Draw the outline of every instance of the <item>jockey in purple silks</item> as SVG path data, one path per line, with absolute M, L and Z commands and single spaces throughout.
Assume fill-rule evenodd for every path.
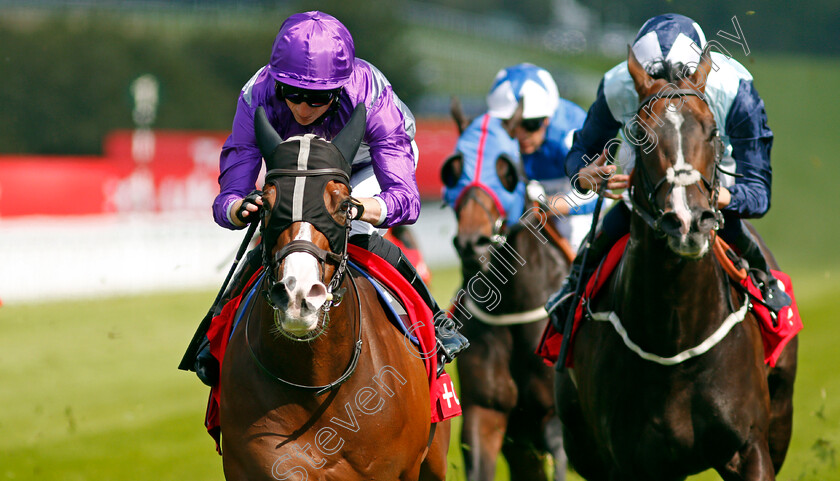
M 345 26 L 334 17 L 316 10 L 290 16 L 281 26 L 274 43 L 269 64 L 257 71 L 240 91 L 231 134 L 223 146 L 220 159 L 220 192 L 213 205 L 214 220 L 221 226 L 230 229 L 239 229 L 251 222 L 259 221 L 260 194 L 253 191 L 263 162 L 254 131 L 254 116 L 257 108 L 263 107 L 269 121 L 283 139 L 310 133 L 331 140 L 347 123 L 355 107 L 362 102 L 367 110 L 366 129 L 361 147 L 352 162 L 351 193 L 364 206 L 352 222 L 349 242 L 380 256 L 394 266 L 415 288 L 435 315 L 439 352 L 443 360 L 448 362 L 469 345 L 468 341 L 449 324 L 440 322 L 445 317 L 414 268 L 396 246 L 379 235 L 379 228 L 413 223 L 418 219 L 421 204 L 415 174 L 419 153 L 414 141 L 415 119 L 382 73 L 370 63 L 356 57 L 353 39 Z M 243 279 L 247 280 L 261 264 L 259 250 L 254 248 L 249 254 L 225 293 L 218 309 L 229 299 L 237 295 Z M 204 345 L 195 364 L 197 374 L 208 386 L 216 383 L 219 367 Z
M 747 261 L 762 290 L 766 305 L 776 313 L 792 301 L 773 276 L 756 240 L 740 219 L 761 217 L 769 210 L 772 172 L 770 161 L 773 133 L 768 126 L 764 104 L 753 85 L 753 77 L 739 62 L 721 53 L 710 52 L 715 67 L 708 76 L 705 86 L 705 95 L 716 121 L 725 150 L 721 162 L 722 170 L 718 201 L 725 223 L 719 234 L 727 243 L 736 247 Z M 632 149 L 622 148 L 624 173 L 614 175 L 615 166 L 605 164 L 607 154 L 605 149 L 622 127 L 629 123 L 637 112 L 639 100 L 625 60 L 605 74 L 582 128 L 575 133 L 572 147 L 565 160 L 566 174 L 578 178 L 580 193 L 598 189 L 596 184 L 587 179 L 609 178 L 607 190 L 626 188 L 635 159 Z M 661 79 L 669 66 L 687 67 L 699 64 L 700 50 L 706 47 L 705 35 L 699 25 L 690 18 L 677 14 L 665 14 L 651 18 L 641 27 L 632 46 L 633 53 L 650 76 Z M 552 295 L 546 305 L 555 326 L 561 326 L 568 314 L 578 278 L 585 282 L 614 243 L 630 230 L 631 211 L 626 202 L 618 202 L 606 215 L 589 251 L 590 261 L 583 272 L 579 256 L 561 290 Z M 621 197 L 608 191 L 605 196 L 616 199 Z M 737 179 L 727 172 L 737 172 Z

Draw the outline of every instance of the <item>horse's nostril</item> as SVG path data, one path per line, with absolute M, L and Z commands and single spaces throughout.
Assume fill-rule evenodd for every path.
M 715 212 L 710 210 L 703 210 L 700 214 L 696 219 L 695 223 L 698 231 L 702 232 L 706 232 L 710 231 L 714 228 L 717 218 Z
M 475 242 L 475 246 L 476 250 L 485 249 L 489 248 L 492 243 L 492 241 L 490 237 L 486 236 L 479 236 L 476 240 Z
M 326 286 L 322 283 L 319 282 L 312 285 L 304 298 L 305 304 L 303 301 L 301 306 L 302 310 L 308 303 L 308 308 L 313 310 L 318 309 L 326 302 L 327 292 Z
M 269 297 L 273 305 L 277 307 L 281 307 L 287 305 L 289 298 L 288 293 L 286 289 L 282 283 L 276 283 L 269 289 Z
M 662 216 L 660 225 L 663 231 L 667 234 L 673 236 L 680 236 L 681 234 L 682 222 L 679 218 L 677 214 L 673 212 L 667 212 Z

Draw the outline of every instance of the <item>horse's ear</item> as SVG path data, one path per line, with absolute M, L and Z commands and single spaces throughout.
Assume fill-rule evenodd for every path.
M 267 118 L 267 116 L 263 107 L 258 107 L 255 113 L 254 120 L 254 127 L 257 144 L 264 159 L 269 159 L 271 155 L 282 142 L 282 139 L 276 131 L 271 125 Z
M 505 155 L 498 156 L 496 163 L 496 171 L 503 187 L 509 192 L 514 192 L 517 186 L 519 179 L 519 174 L 516 167 L 513 163 L 512 160 Z
M 634 85 L 640 99 L 646 97 L 650 89 L 654 82 L 653 78 L 645 71 L 643 67 L 637 59 L 630 45 L 628 45 L 628 71 L 634 82 Z
M 459 136 L 464 132 L 469 125 L 470 121 L 464 113 L 460 100 L 455 96 L 451 98 L 450 108 L 450 112 L 458 130 Z
M 451 188 L 457 184 L 463 172 L 463 157 L 461 153 L 456 153 L 448 158 L 441 167 L 441 180 L 446 187 Z
M 704 93 L 708 75 L 711 71 L 712 67 L 712 63 L 710 49 L 711 45 L 707 45 L 702 52 L 700 61 L 693 74 L 687 79 L 693 88 L 701 93 Z
M 364 136 L 366 128 L 366 108 L 363 102 L 360 102 L 355 108 L 348 122 L 332 141 L 332 143 L 341 153 L 343 157 L 348 163 L 352 164 L 354 158 Z
M 513 138 L 516 127 L 520 125 L 523 118 L 524 104 L 524 96 L 519 99 L 519 100 L 515 111 L 510 119 L 504 120 L 502 122 L 504 128 L 510 137 Z

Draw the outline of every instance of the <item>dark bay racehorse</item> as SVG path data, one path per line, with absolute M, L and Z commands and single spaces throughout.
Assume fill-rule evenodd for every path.
M 511 479 L 533 480 L 548 479 L 544 469 L 546 453 L 553 455 L 555 468 L 554 480 L 565 479 L 566 465 L 560 426 L 555 415 L 553 401 L 553 373 L 534 352 L 546 323 L 546 314 L 543 308 L 552 286 L 559 285 L 568 270 L 568 261 L 541 226 L 547 218 L 528 215 L 531 230 L 507 220 L 508 215 L 498 201 L 500 197 L 520 196 L 519 202 L 524 205 L 524 189 L 516 186 L 522 182 L 517 165 L 518 147 L 498 120 L 479 117 L 473 127 L 484 127 L 484 144 L 474 149 L 459 141 L 459 152 L 445 162 L 441 178 L 448 189 L 454 187 L 465 173 L 465 163 L 474 173 L 477 150 L 481 151 L 495 179 L 475 182 L 479 175 L 461 193 L 454 207 L 459 227 L 454 243 L 461 259 L 464 289 L 453 312 L 471 346 L 459 356 L 457 363 L 464 420 L 462 438 L 468 480 L 494 480 L 498 453 L 503 453 L 510 467 Z M 462 118 L 462 114 L 454 113 L 457 123 Z
M 574 368 L 557 374 L 556 395 L 570 462 L 587 480 L 677 480 L 714 467 L 724 480 L 773 480 L 784 459 L 791 433 L 793 383 L 796 367 L 797 340 L 790 341 L 774 368 L 766 367 L 758 323 L 746 309 L 745 301 L 732 287 L 709 247 L 716 233 L 718 166 L 721 151 L 715 120 L 702 96 L 711 61 L 707 50 L 695 72 L 686 79 L 676 75 L 672 84 L 649 77 L 630 50 L 628 67 L 641 101 L 638 114 L 655 143 L 639 147 L 631 180 L 631 196 L 634 206 L 630 238 L 621 264 L 604 292 L 590 302 L 590 313 L 613 313 L 606 322 L 586 321 L 581 325 L 573 349 Z M 639 131 L 630 135 L 640 139 L 645 135 Z
M 444 480 L 449 432 L 448 422 L 438 423 L 436 430 L 430 422 L 429 382 L 419 352 L 409 352 L 400 333 L 389 322 L 370 283 L 347 270 L 347 211 L 354 201 L 349 195 L 350 163 L 363 135 L 365 122 L 363 105 L 332 143 L 308 135 L 281 142 L 260 108 L 255 121 L 260 147 L 267 165 L 264 220 L 265 272 L 228 346 L 221 373 L 221 426 L 224 469 L 227 480 L 371 480 Z

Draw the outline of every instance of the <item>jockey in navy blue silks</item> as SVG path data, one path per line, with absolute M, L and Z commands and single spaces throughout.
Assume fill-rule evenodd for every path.
M 722 170 L 739 174 L 737 179 L 730 175 L 722 174 L 718 205 L 724 215 L 724 228 L 719 232 L 723 239 L 738 248 L 751 267 L 767 275 L 762 288 L 766 302 L 776 312 L 790 302 L 790 297 L 781 290 L 770 272 L 755 240 L 739 219 L 762 217 L 770 208 L 771 178 L 770 153 L 774 134 L 768 126 L 764 104 L 753 85 L 753 77 L 739 62 L 721 53 L 710 52 L 714 67 L 707 78 L 704 92 L 725 146 Z M 628 70 L 627 61 L 623 61 L 604 75 L 582 129 L 575 133 L 573 145 L 565 161 L 566 173 L 579 181 L 574 187 L 582 192 L 595 188 L 584 177 L 595 179 L 600 173 L 607 177 L 614 172 L 615 166 L 605 165 L 604 148 L 637 113 L 640 99 Z M 641 27 L 631 48 L 639 62 L 652 77 L 661 78 L 668 65 L 697 65 L 707 41 L 699 25 L 688 17 L 676 14 L 666 14 L 651 18 Z M 630 230 L 630 209 L 625 202 L 619 202 L 605 217 L 590 250 L 590 266 L 597 266 L 601 258 L 617 240 Z M 550 298 L 546 306 L 555 320 L 565 320 L 570 299 L 580 276 L 587 278 L 591 271 L 583 272 L 576 262 L 562 289 Z M 633 149 L 622 148 L 619 158 L 625 175 L 612 175 L 609 188 L 624 188 L 634 164 Z
M 488 114 L 499 119 L 510 119 L 516 111 L 519 101 L 523 102 L 522 121 L 514 128 L 514 136 L 518 140 L 521 159 L 526 177 L 531 180 L 527 187 L 529 199 L 537 200 L 541 197 L 551 206 L 551 210 L 560 213 L 562 217 L 554 216 L 553 220 L 562 234 L 569 239 L 575 248 L 588 230 L 595 201 L 584 199 L 574 193 L 565 171 L 564 160 L 572 145 L 573 134 L 582 127 L 586 114 L 581 107 L 559 96 L 556 84 L 549 72 L 535 65 L 524 63 L 505 68 L 497 73 L 487 98 Z

